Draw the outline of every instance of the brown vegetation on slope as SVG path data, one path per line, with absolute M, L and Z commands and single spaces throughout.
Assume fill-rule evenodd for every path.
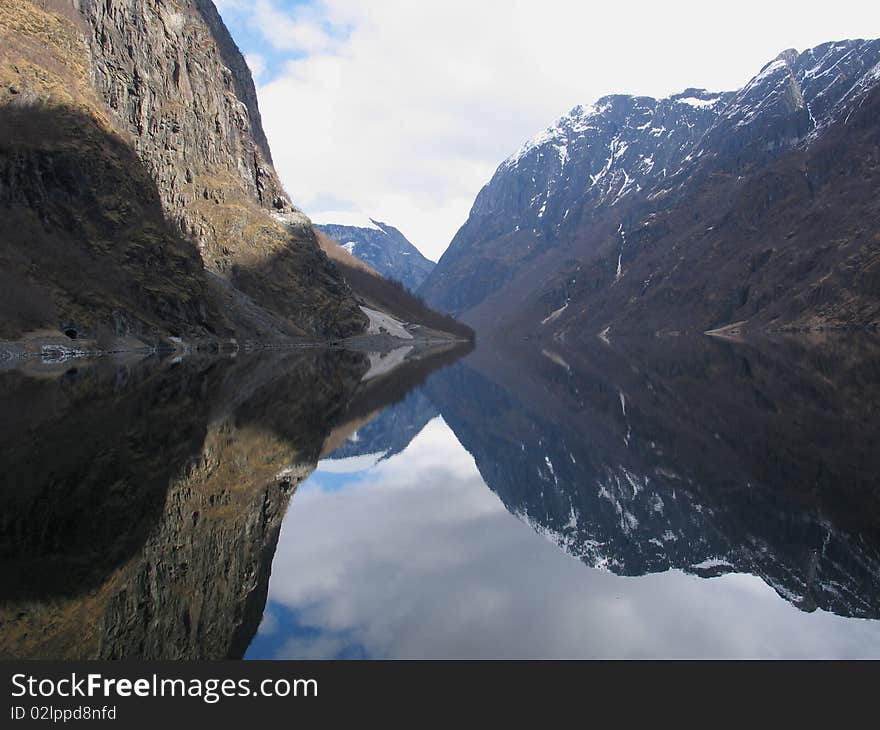
M 409 291 L 401 282 L 386 278 L 344 249 L 339 242 L 315 228 L 315 234 L 322 249 L 336 264 L 353 290 L 368 306 L 388 313 L 405 322 L 422 325 L 431 329 L 450 334 L 468 340 L 473 340 L 475 336 L 473 329 L 449 316 L 438 312 L 430 308 L 423 299 Z
M 346 266 L 350 268 L 357 268 L 376 276 L 381 276 L 378 272 L 366 263 L 349 252 L 335 239 L 329 236 L 313 226 L 313 230 L 321 250 L 332 260 L 337 264 Z
M 16 372 L 0 373 L 0 401 L 4 413 L 19 414 L 0 427 L 0 441 L 9 466 L 0 478 L 0 568 L 3 573 L 0 654 L 3 658 L 218 659 L 241 656 L 257 628 L 265 604 L 271 560 L 287 503 L 295 487 L 313 470 L 329 427 L 342 413 L 367 366 L 363 355 L 335 350 L 287 351 L 224 360 L 188 358 L 181 364 L 150 362 L 130 367 L 106 360 L 58 378 L 29 378 Z

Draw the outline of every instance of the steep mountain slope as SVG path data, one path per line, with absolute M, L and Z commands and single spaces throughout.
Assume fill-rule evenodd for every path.
M 349 424 L 380 412 L 436 367 L 454 361 L 461 352 L 447 345 L 404 362 L 399 376 L 366 381 L 369 356 L 343 348 L 282 348 L 228 357 L 149 358 L 143 361 L 102 358 L 73 369 L 0 370 L 0 449 L 5 457 L 0 486 L 0 654 L 5 658 L 82 659 L 217 659 L 241 657 L 260 625 L 281 523 L 295 488 L 312 472 L 336 431 L 350 433 Z
M 628 195 L 636 193 L 680 167 L 689 148 L 708 130 L 724 97 L 699 90 L 689 90 L 678 96 L 658 101 L 647 97 L 609 96 L 589 107 L 579 106 L 523 146 L 499 167 L 492 179 L 479 193 L 469 216 L 421 290 L 428 301 L 448 311 L 456 313 L 467 311 L 510 280 L 519 268 L 528 266 L 544 249 L 558 246 L 581 209 L 615 207 Z
M 317 228 L 340 242 L 347 251 L 387 278 L 398 281 L 411 291 L 417 291 L 434 267 L 435 263 L 424 257 L 421 253 L 397 228 L 369 218 L 369 226 L 342 225 L 331 223 L 317 224 Z
M 428 422 L 438 415 L 437 409 L 421 390 L 414 390 L 407 394 L 404 399 L 384 409 L 379 415 L 356 429 L 343 444 L 334 449 L 328 458 L 333 459 L 343 459 L 358 456 L 373 455 L 377 460 L 386 459 L 403 451 Z
M 878 291 L 875 280 L 877 221 L 877 99 L 880 76 L 880 40 L 828 43 L 800 54 L 787 50 L 736 93 L 712 93 L 691 89 L 664 100 L 608 96 L 589 109 L 578 107 L 503 163 L 478 196 L 468 219 L 421 290 L 428 302 L 487 330 L 505 320 L 532 332 L 557 336 L 593 336 L 603 331 L 700 331 L 745 319 L 757 327 L 869 325 L 878 321 Z
M 357 268 L 381 278 L 379 273 L 368 264 L 350 253 L 349 249 L 341 245 L 338 241 L 322 231 L 319 226 L 313 225 L 313 229 L 320 248 L 329 258 L 338 264 L 353 268 Z
M 361 332 L 366 322 L 334 266 L 321 254 L 307 218 L 290 205 L 272 166 L 249 72 L 211 2 L 204 0 L 123 3 L 1 0 L 0 7 L 0 120 L 5 132 L 0 143 L 0 203 L 4 208 L 1 254 L 4 282 L 17 291 L 0 301 L 0 336 L 12 338 L 34 329 L 65 329 L 91 337 L 103 330 L 118 337 L 183 335 L 336 336 Z

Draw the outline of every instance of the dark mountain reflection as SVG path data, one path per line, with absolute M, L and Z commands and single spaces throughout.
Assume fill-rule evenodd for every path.
M 880 348 L 874 336 L 738 344 L 706 338 L 603 343 L 579 357 L 561 348 L 540 351 L 526 343 L 515 348 L 482 348 L 466 361 L 433 377 L 425 390 L 464 447 L 473 455 L 482 477 L 508 509 L 587 564 L 623 575 L 639 575 L 677 568 L 706 577 L 732 572 L 757 574 L 787 600 L 807 612 L 820 608 L 846 617 L 880 617 L 880 451 L 876 417 L 880 394 Z
M 791 652 L 802 625 L 776 608 L 829 628 L 825 639 L 803 636 L 816 651 L 857 655 L 862 635 L 875 642 L 877 624 L 834 617 L 880 618 L 880 457 L 876 421 L 880 390 L 880 346 L 875 336 L 752 342 L 672 338 L 602 343 L 584 353 L 532 344 L 482 346 L 462 360 L 459 349 L 377 355 L 328 349 L 128 364 L 110 360 L 66 370 L 0 371 L 0 656 L 56 658 L 212 658 L 248 656 L 654 656 Z M 769 604 L 744 598 L 756 583 L 766 595 L 786 640 L 761 645 L 755 625 Z M 627 582 L 580 565 L 539 539 L 508 512 L 587 565 L 641 579 Z M 721 641 L 717 622 L 702 620 L 710 605 L 723 614 L 739 644 Z M 688 624 L 701 623 L 701 634 L 676 634 L 683 610 L 677 592 L 686 591 Z M 323 466 L 308 482 L 280 530 L 292 491 L 313 472 L 320 459 Z M 256 633 L 264 614 L 285 634 Z
M 311 472 L 334 429 L 342 429 L 358 409 L 377 410 L 398 399 L 429 370 L 458 356 L 414 357 L 392 374 L 363 382 L 371 364 L 369 354 L 335 350 L 291 350 L 239 357 L 125 364 L 107 360 L 57 373 L 40 367 L 0 373 L 0 626 L 0 656 L 7 658 L 217 658 L 242 656 L 261 619 L 279 527 L 293 489 Z

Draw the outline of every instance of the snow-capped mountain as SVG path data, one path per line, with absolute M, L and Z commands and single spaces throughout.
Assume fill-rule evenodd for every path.
M 655 292 L 674 282 L 676 290 L 668 299 L 688 298 L 677 289 L 695 286 L 692 269 L 687 281 L 672 277 L 675 261 L 697 258 L 726 276 L 703 282 L 706 292 L 694 292 L 699 307 L 663 313 L 678 330 L 726 324 L 742 305 L 739 319 L 748 319 L 765 310 L 770 301 L 749 302 L 750 265 L 734 267 L 716 222 L 753 217 L 783 203 L 828 201 L 812 230 L 840 228 L 832 214 L 845 211 L 851 204 L 829 199 L 841 189 L 841 180 L 829 167 L 848 149 L 856 160 L 842 172 L 863 193 L 872 184 L 863 154 L 855 151 L 865 134 L 876 133 L 876 116 L 869 113 L 880 86 L 880 40 L 849 40 L 825 44 L 803 52 L 785 51 L 767 65 L 743 88 L 732 93 L 690 89 L 664 99 L 619 95 L 606 96 L 589 106 L 577 106 L 499 165 L 491 181 L 479 192 L 468 218 L 420 291 L 429 303 L 484 327 L 515 314 L 534 325 L 570 303 L 559 322 L 588 313 L 596 325 L 614 325 L 634 297 L 641 298 L 645 286 Z M 764 237 L 755 236 L 745 260 L 757 259 L 790 233 L 791 214 L 766 226 Z M 812 276 L 797 282 L 772 264 L 762 273 L 778 272 L 772 286 L 790 283 L 809 287 L 840 264 L 840 258 L 819 255 Z M 765 191 L 766 201 L 757 201 L 747 194 L 760 175 L 780 178 L 785 184 Z M 640 241 L 668 266 L 633 266 Z M 836 310 L 820 315 L 845 320 L 853 311 L 835 302 Z M 820 241 L 799 240 L 797 256 L 821 246 Z M 781 315 L 791 322 L 806 311 L 805 305 Z M 698 225 L 703 241 L 691 242 L 693 223 Z M 746 303 L 735 305 L 745 292 Z M 648 243 L 643 229 L 651 229 Z
M 399 281 L 411 291 L 416 291 L 436 264 L 425 257 L 397 228 L 365 216 L 362 220 L 329 220 L 314 224 L 317 228 L 338 241 L 348 252 L 367 264 L 387 278 Z
M 603 97 L 595 106 L 576 107 L 550 127 L 525 144 L 501 165 L 494 179 L 504 178 L 512 174 L 526 181 L 528 200 L 519 200 L 521 217 L 514 225 L 543 227 L 544 218 L 558 226 L 566 219 L 572 207 L 587 198 L 596 206 L 614 206 L 629 194 L 637 193 L 646 187 L 680 169 L 688 152 L 712 125 L 730 95 L 713 93 L 700 89 L 688 89 L 680 94 L 664 99 L 618 95 Z M 474 207 L 477 212 L 494 210 L 503 198 L 494 197 L 504 185 L 494 186 L 490 183 L 480 194 Z M 551 236 L 552 227 L 545 233 Z

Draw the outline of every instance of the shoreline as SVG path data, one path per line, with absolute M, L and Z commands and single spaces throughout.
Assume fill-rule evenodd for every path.
M 239 341 L 233 338 L 225 340 L 173 341 L 161 341 L 151 345 L 135 338 L 128 338 L 108 347 L 100 347 L 95 340 L 73 340 L 64 336 L 39 336 L 14 340 L 0 340 L 0 370 L 19 364 L 34 363 L 57 365 L 69 362 L 123 356 L 135 356 L 148 357 L 157 355 L 167 357 L 195 355 L 215 355 L 303 349 L 335 349 L 368 352 L 389 352 L 403 345 L 413 346 L 418 349 L 468 343 L 466 339 L 433 331 L 422 333 L 415 333 L 412 339 L 403 339 L 386 334 L 364 334 L 343 339 L 313 340 Z

